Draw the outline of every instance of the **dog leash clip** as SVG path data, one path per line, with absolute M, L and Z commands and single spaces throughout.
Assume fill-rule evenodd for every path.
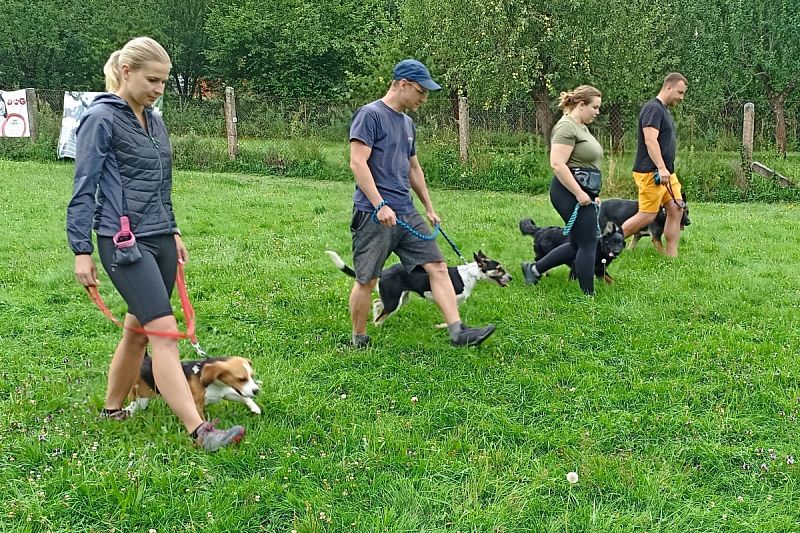
M 199 341 L 194 341 L 190 343 L 191 345 L 195 350 L 199 356 L 204 358 L 207 357 L 207 353 L 202 349 L 199 343 Z

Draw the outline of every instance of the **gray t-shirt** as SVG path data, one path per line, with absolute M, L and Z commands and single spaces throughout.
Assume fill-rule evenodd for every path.
M 416 132 L 412 119 L 404 113 L 397 112 L 379 99 L 360 108 L 354 114 L 350 128 L 350 141 L 357 140 L 369 146 L 372 150 L 367 162 L 378 190 L 389 206 L 398 214 L 405 214 L 416 211 L 410 193 L 409 171 L 411 158 L 416 154 L 415 144 Z M 369 200 L 357 186 L 353 198 L 356 209 L 370 212 L 375 209 Z

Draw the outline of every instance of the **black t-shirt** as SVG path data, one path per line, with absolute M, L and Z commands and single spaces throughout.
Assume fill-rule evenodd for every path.
M 653 172 L 657 170 L 656 166 L 650 157 L 644 140 L 643 127 L 653 127 L 659 130 L 658 137 L 658 142 L 666 168 L 670 173 L 674 173 L 674 163 L 676 152 L 676 138 L 674 121 L 668 109 L 659 99 L 655 98 L 645 103 L 639 114 L 638 131 L 638 145 L 633 170 L 635 172 Z

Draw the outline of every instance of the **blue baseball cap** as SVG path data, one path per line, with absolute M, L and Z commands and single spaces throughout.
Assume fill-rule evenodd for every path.
M 433 81 L 430 73 L 423 63 L 413 59 L 406 59 L 396 64 L 393 70 L 393 79 L 398 80 L 403 79 L 416 82 L 426 89 L 433 91 L 442 89 L 442 87 Z

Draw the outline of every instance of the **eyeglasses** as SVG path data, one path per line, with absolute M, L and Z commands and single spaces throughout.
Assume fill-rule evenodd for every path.
M 422 88 L 418 87 L 417 83 L 409 80 L 406 80 L 419 94 L 427 96 L 429 92 L 427 89 Z

